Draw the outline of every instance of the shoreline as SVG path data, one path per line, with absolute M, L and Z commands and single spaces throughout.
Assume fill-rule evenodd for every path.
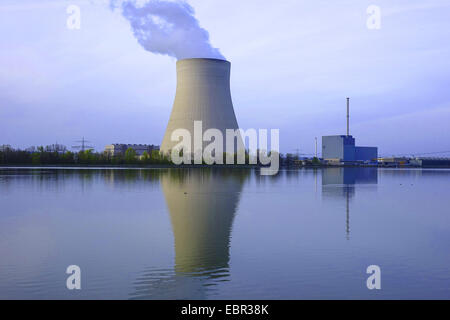
M 199 165 L 194 164 L 186 165 L 163 164 L 147 165 L 70 165 L 21 165 L 16 164 L 12 165 L 0 165 L 0 169 L 46 169 L 44 168 L 53 169 L 122 169 L 181 169 L 204 168 L 227 169 L 255 169 L 264 168 L 264 166 L 258 165 L 251 165 L 247 164 L 243 165 L 235 165 L 237 164 L 229 165 L 223 164 L 207 165 L 205 164 Z M 293 166 L 280 166 L 279 170 L 288 169 L 312 169 L 335 168 L 365 168 L 388 169 L 450 169 L 450 166 L 396 166 L 374 165 L 302 165 L 304 166 L 295 165 Z

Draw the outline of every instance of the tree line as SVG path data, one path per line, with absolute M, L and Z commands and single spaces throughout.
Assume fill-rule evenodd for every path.
M 173 164 L 169 157 L 154 149 L 151 153 L 145 152 L 139 157 L 134 149 L 128 148 L 125 153 L 112 156 L 106 152 L 96 152 L 90 149 L 78 152 L 74 152 L 68 151 L 64 148 L 55 150 L 55 148 L 46 147 L 33 148 L 33 151 L 8 148 L 0 150 L 0 165 L 168 165 Z M 289 153 L 285 155 L 279 153 L 279 160 L 280 166 L 290 166 L 295 164 L 299 160 L 298 156 Z M 310 162 L 313 164 L 318 164 L 319 160 L 315 158 Z M 246 163 L 248 163 L 248 153 L 246 155 Z
M 158 151 L 154 150 L 150 153 L 144 152 L 142 156 L 137 156 L 135 150 L 131 148 L 127 149 L 125 153 L 113 156 L 105 152 L 97 152 L 90 150 L 91 149 L 78 152 L 64 151 L 65 152 L 49 151 L 48 148 L 38 147 L 36 151 L 30 152 L 31 151 L 7 149 L 0 151 L 0 164 L 5 165 L 140 165 L 163 164 L 171 164 L 170 159 L 162 154 Z

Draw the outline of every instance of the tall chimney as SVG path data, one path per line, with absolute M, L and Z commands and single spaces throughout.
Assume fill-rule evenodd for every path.
M 171 149 L 179 143 L 176 141 L 171 141 L 171 135 L 174 130 L 179 129 L 187 129 L 191 134 L 191 139 L 194 140 L 194 121 L 202 121 L 202 130 L 204 133 L 207 129 L 214 128 L 218 129 L 222 132 L 224 139 L 226 136 L 226 129 L 238 130 L 238 125 L 234 111 L 231 97 L 230 86 L 230 62 L 224 60 L 204 58 L 195 58 L 191 59 L 185 59 L 177 61 L 176 67 L 177 73 L 177 83 L 175 99 L 171 114 L 161 146 L 161 152 L 165 153 L 169 153 Z M 194 147 L 192 142 L 191 151 L 195 153 Z M 203 148 L 209 143 L 203 142 Z
M 349 136 L 349 102 L 350 98 L 348 96 L 347 98 L 347 136 Z
M 315 137 L 315 157 L 318 158 L 318 154 L 317 143 L 317 137 Z

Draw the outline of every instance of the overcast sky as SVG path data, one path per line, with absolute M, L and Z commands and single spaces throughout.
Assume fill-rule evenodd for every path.
M 446 0 L 371 0 L 348 0 L 344 1 L 300 0 L 263 1 L 259 0 L 190 0 L 201 26 L 209 31 L 211 41 L 232 64 L 231 86 L 234 106 L 240 128 L 280 128 L 280 151 L 314 153 L 314 137 L 346 133 L 345 97 L 351 96 L 351 132 L 356 138 L 357 144 L 379 146 L 379 155 L 412 154 L 450 150 L 450 2 Z M 84 135 L 99 151 L 112 142 L 160 144 L 168 121 L 174 98 L 176 79 L 174 58 L 150 53 L 142 48 L 134 37 L 129 24 L 120 13 L 109 8 L 108 1 L 20 0 L 0 0 L 0 144 L 10 144 L 15 147 L 60 143 L 71 146 Z M 381 8 L 381 30 L 367 29 L 367 7 L 373 3 Z M 72 3 L 81 8 L 81 29 L 68 30 L 66 9 Z

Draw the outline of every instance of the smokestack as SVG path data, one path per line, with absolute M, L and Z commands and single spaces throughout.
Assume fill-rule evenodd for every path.
M 221 131 L 225 139 L 226 135 L 226 129 L 238 130 L 238 125 L 234 111 L 231 97 L 230 86 L 230 62 L 224 60 L 204 58 L 192 58 L 192 59 L 177 60 L 177 83 L 175 99 L 171 114 L 161 146 L 161 152 L 168 153 L 179 142 L 171 141 L 171 135 L 174 130 L 179 129 L 187 129 L 191 134 L 192 141 L 194 138 L 194 121 L 202 121 L 202 131 L 204 132 L 208 129 L 215 128 Z M 197 151 L 192 144 L 191 149 L 194 154 Z M 204 143 L 204 147 L 210 143 Z
M 318 154 L 317 143 L 317 137 L 315 137 L 315 157 L 318 158 Z
M 347 136 L 349 136 L 349 102 L 350 98 L 348 96 L 347 98 Z

